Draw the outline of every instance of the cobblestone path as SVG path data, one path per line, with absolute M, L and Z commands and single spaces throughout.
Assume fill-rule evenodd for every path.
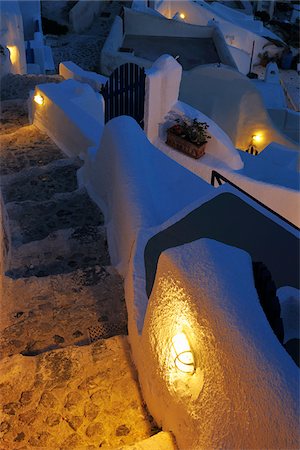
M 1 405 L 0 418 L 0 450 L 33 448 L 54 449 L 114 449 L 146 439 L 158 432 L 144 406 L 140 393 L 135 370 L 132 364 L 127 336 L 127 319 L 122 280 L 110 265 L 102 213 L 90 199 L 84 188 L 78 188 L 76 174 L 82 163 L 78 158 L 68 159 L 46 135 L 28 123 L 25 99 L 10 99 L 2 102 L 0 173 L 2 194 L 7 212 L 11 239 L 11 258 L 6 273 L 2 278 L 1 313 L 0 329 L 1 333 L 0 390 Z

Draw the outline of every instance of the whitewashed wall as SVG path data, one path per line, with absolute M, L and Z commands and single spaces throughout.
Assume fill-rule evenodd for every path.
M 171 110 L 173 105 L 177 102 L 182 72 L 182 67 L 174 58 L 168 55 L 162 55 L 152 66 L 146 73 L 145 113 L 144 114 L 145 131 L 149 140 L 152 142 L 157 138 L 159 130 L 160 123 L 164 121 L 166 114 Z
M 102 86 L 106 84 L 108 78 L 104 76 L 94 72 L 84 70 L 80 67 L 71 61 L 64 61 L 59 64 L 59 74 L 65 79 L 73 79 L 85 83 L 89 84 L 94 90 L 98 92 L 101 90 Z
M 4 47 L 8 47 L 10 51 L 10 56 L 11 66 L 3 61 L 3 65 L 6 71 L 10 71 L 15 74 L 26 74 L 26 64 L 25 49 L 22 17 L 18 1 L 1 1 L 0 4 L 1 15 L 0 30 L 0 44 Z
M 33 39 L 34 34 L 35 30 L 35 20 L 39 20 L 40 30 L 42 32 L 41 21 L 41 0 L 32 0 L 28 1 L 20 0 L 19 3 L 23 21 L 24 37 L 25 40 L 29 40 Z
M 90 147 L 99 145 L 100 140 L 104 124 L 104 106 L 103 97 L 97 93 L 88 85 L 70 79 L 58 84 L 53 83 L 37 85 L 29 100 L 31 121 L 39 128 L 46 132 L 58 146 L 63 151 L 70 156 L 84 156 Z M 32 98 L 37 94 L 42 95 L 44 102 L 42 105 L 36 104 Z
M 185 21 L 192 24 L 205 25 L 213 19 L 218 23 L 226 41 L 230 45 L 238 48 L 246 52 L 251 56 L 253 41 L 255 41 L 254 56 L 253 63 L 259 63 L 258 54 L 264 51 L 263 46 L 269 42 L 262 35 L 269 35 L 276 39 L 276 35 L 270 32 L 270 30 L 264 29 L 262 22 L 258 21 L 252 21 L 248 30 L 245 23 L 236 21 L 236 11 L 232 11 L 230 22 L 227 18 L 222 16 L 218 10 L 219 5 L 214 9 L 205 2 L 194 2 L 189 0 L 183 1 L 175 1 L 165 0 L 161 2 L 158 2 L 156 7 L 159 12 L 165 15 L 169 18 L 173 17 L 178 11 L 185 14 Z M 272 54 L 278 52 L 278 49 L 273 46 L 268 46 L 268 51 Z M 256 31 L 256 34 L 251 29 Z M 247 18 L 244 14 L 243 16 Z

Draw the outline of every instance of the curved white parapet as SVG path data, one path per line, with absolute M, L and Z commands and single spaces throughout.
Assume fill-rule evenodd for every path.
M 259 152 L 271 142 L 276 142 L 291 148 L 299 148 L 297 142 L 291 139 L 292 130 L 297 131 L 298 127 L 295 119 L 291 122 L 289 132 L 285 132 L 284 127 L 276 126 L 276 122 L 272 121 L 270 116 L 264 104 L 264 101 L 255 85 L 249 78 L 238 72 L 226 67 L 201 66 L 187 72 L 183 72 L 180 90 L 179 99 L 199 110 L 211 118 L 225 131 L 232 140 L 235 146 L 243 150 L 247 149 L 251 141 L 252 135 L 261 134 L 261 139 L 257 147 Z M 286 112 L 282 110 L 283 115 Z
M 227 44 L 242 50 L 250 56 L 252 52 L 253 40 L 255 43 L 253 57 L 253 64 L 259 63 L 259 59 L 258 54 L 267 50 L 272 56 L 277 53 L 282 51 L 283 47 L 278 49 L 275 45 L 270 45 L 272 41 L 277 41 L 278 44 L 284 45 L 283 40 L 266 28 L 261 21 L 255 20 L 244 14 L 240 14 L 229 8 L 216 2 L 209 4 L 204 1 L 199 0 L 195 1 L 189 0 L 180 1 L 164 0 L 156 3 L 156 9 L 162 14 L 171 19 L 177 12 L 185 14 L 184 22 L 197 25 L 205 25 L 212 20 L 216 22 L 224 36 Z M 239 55 L 237 55 L 237 64 L 239 60 Z M 264 48 L 265 44 L 268 47 Z
M 83 83 L 89 84 L 95 91 L 100 92 L 101 88 L 105 85 L 108 80 L 108 78 L 95 72 L 83 70 L 81 67 L 71 61 L 64 61 L 59 64 L 59 74 L 65 79 L 74 79 Z
M 126 116 L 120 116 L 109 121 L 105 126 L 100 147 L 89 150 L 83 167 L 80 171 L 81 178 L 95 202 L 99 205 L 104 213 L 107 227 L 108 242 L 112 264 L 116 266 L 122 275 L 126 275 L 131 254 L 138 230 L 141 228 L 159 225 L 188 204 L 209 192 L 215 191 L 212 187 L 166 156 L 151 144 L 134 119 Z
M 31 121 L 39 128 L 46 132 L 62 151 L 63 150 L 68 156 L 85 155 L 90 147 L 97 147 L 99 144 L 104 125 L 104 103 L 102 95 L 96 92 L 87 84 L 81 83 L 74 80 L 70 79 L 59 83 L 50 83 L 37 85 L 30 99 Z M 39 104 L 34 100 L 35 96 L 41 97 L 41 103 Z
M 26 63 L 24 39 L 22 15 L 20 9 L 18 1 L 1 1 L 0 6 L 1 12 L 0 35 L 0 44 L 10 52 L 8 56 L 12 65 L 7 65 L 6 62 L 4 68 L 6 72 L 10 71 L 15 74 L 26 74 Z
M 250 448 L 284 448 L 295 449 L 299 447 L 298 423 L 298 369 L 274 335 L 261 308 L 253 280 L 251 257 L 242 250 L 208 239 L 202 239 L 188 244 L 166 250 L 159 258 L 156 273 L 155 283 L 149 300 L 142 335 L 137 334 L 133 317 L 136 308 L 129 304 L 129 332 L 134 359 L 137 367 L 143 394 L 150 412 L 162 428 L 173 432 L 180 449 L 227 448 L 233 449 Z M 139 283 L 141 269 L 136 265 L 131 281 L 127 278 L 126 289 L 126 302 L 131 300 L 128 295 L 132 287 L 131 282 Z
M 206 122 L 209 126 L 208 133 L 211 137 L 206 144 L 205 153 L 216 159 L 216 163 L 221 163 L 226 167 L 233 170 L 239 170 L 243 168 L 244 164 L 239 153 L 226 133 L 209 117 L 184 102 L 178 101 L 172 108 L 172 110 L 169 115 L 170 117 L 173 114 L 183 115 L 191 118 L 195 118 L 201 122 Z M 187 158 L 191 165 L 194 165 L 198 162 Z M 205 155 L 201 160 L 202 162 L 205 158 Z

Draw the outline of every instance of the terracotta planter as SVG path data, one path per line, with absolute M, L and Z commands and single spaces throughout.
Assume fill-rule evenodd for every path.
M 181 152 L 182 152 L 196 159 L 197 159 L 204 155 L 205 151 L 206 143 L 205 143 L 201 145 L 200 146 L 190 142 L 178 135 L 173 132 L 174 127 L 179 127 L 175 125 L 175 126 L 168 129 L 167 132 L 167 139 L 166 144 Z

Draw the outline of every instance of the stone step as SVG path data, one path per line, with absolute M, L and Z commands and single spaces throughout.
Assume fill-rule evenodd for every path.
M 31 74 L 26 74 L 22 75 L 16 74 L 8 74 L 2 78 L 0 87 L 1 91 L 1 99 L 2 101 L 19 99 L 23 99 L 27 100 L 29 95 L 30 91 L 34 89 L 36 85 L 46 83 L 50 83 L 52 82 L 57 83 L 63 81 L 62 77 L 58 75 Z
M 39 130 L 33 125 L 25 126 L 10 134 L 3 134 L 1 137 L 0 172 L 0 176 L 16 173 L 34 166 L 43 166 L 53 161 L 67 158 L 62 152 L 50 139 L 47 135 Z
M 24 355 L 35 355 L 56 348 L 65 347 L 71 345 L 85 345 L 98 339 L 102 339 L 121 334 L 127 334 L 127 315 L 123 289 L 123 280 L 111 266 L 95 266 L 82 270 L 78 270 L 68 274 L 50 276 L 41 278 L 34 277 L 14 280 L 7 277 L 3 278 L 0 326 L 0 347 L 2 351 L 2 357 L 20 353 Z
M 82 227 L 60 230 L 49 234 L 45 239 L 28 243 L 12 249 L 10 268 L 6 271 L 6 275 L 14 279 L 34 276 L 39 277 L 67 273 L 71 272 L 80 268 L 82 269 L 98 265 L 110 265 L 110 260 L 107 245 L 105 228 L 102 226 L 87 225 Z
M 136 443 L 132 445 L 127 445 L 120 447 L 115 450 L 178 450 L 175 440 L 173 436 L 170 432 L 164 432 L 162 431 L 146 439 Z
M 40 202 L 49 200 L 57 193 L 71 192 L 77 189 L 77 170 L 83 165 L 79 158 L 72 159 L 62 159 L 51 163 L 42 167 L 35 167 L 21 171 L 16 174 L 1 177 L 1 187 L 3 198 L 5 203 L 13 202 L 32 201 L 36 201 Z
M 90 225 L 95 226 L 103 225 L 103 215 L 95 203 L 89 197 L 85 189 L 81 189 L 68 193 L 54 195 L 50 200 L 43 202 L 38 202 L 30 201 L 10 203 L 6 204 L 12 241 L 12 245 L 16 247 L 29 242 L 45 239 L 49 234 L 61 229 L 76 228 Z
M 126 336 L 117 336 L 106 340 L 100 340 L 90 345 L 79 347 L 74 346 L 44 353 L 38 356 L 28 357 L 17 355 L 3 359 L 0 363 L 0 393 L 2 406 L 0 414 L 0 437 L 4 449 L 31 448 L 70 450 L 87 449 L 91 450 L 102 449 L 115 449 L 125 445 L 130 445 L 150 437 L 156 427 L 146 410 L 141 396 L 137 380 L 137 374 L 131 361 L 130 348 Z M 153 450 L 160 447 L 152 447 Z
M 28 117 L 28 113 L 27 100 L 23 99 L 15 99 L 9 100 L 1 101 L 1 108 L 0 131 L 1 135 L 6 134 L 12 133 L 18 130 L 19 128 L 29 124 Z

